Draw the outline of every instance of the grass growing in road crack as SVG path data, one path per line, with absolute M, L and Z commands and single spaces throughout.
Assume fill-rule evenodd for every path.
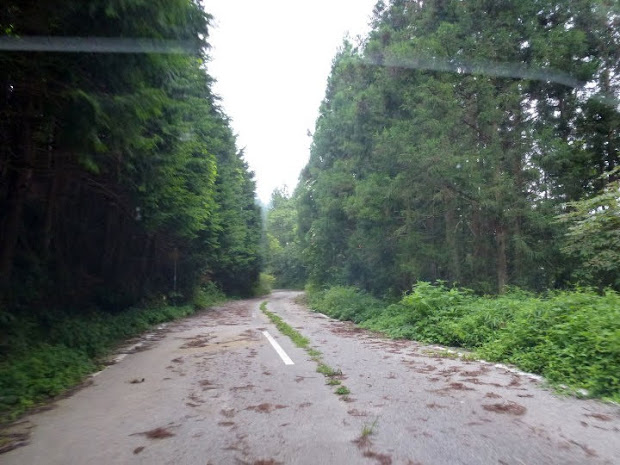
M 332 368 L 324 363 L 320 362 L 318 366 L 316 371 L 319 373 L 323 374 L 324 376 L 329 377 L 342 376 L 342 371 L 339 369 L 336 370 Z
M 285 322 L 277 315 L 267 310 L 266 306 L 267 302 L 266 301 L 261 303 L 260 308 L 263 312 L 276 326 L 281 333 L 289 337 L 297 347 L 302 348 L 308 350 L 308 348 L 310 341 L 299 333 L 299 332 Z
M 311 348 L 307 348 L 306 351 L 310 357 L 314 360 L 318 362 L 319 361 L 322 354 L 321 352 L 315 349 Z
M 376 418 L 372 424 L 369 424 L 365 423 L 362 428 L 361 434 L 361 438 L 364 438 L 374 434 L 375 428 L 377 424 L 378 420 L 378 418 Z
M 296 346 L 305 350 L 312 360 L 318 364 L 316 371 L 328 378 L 327 385 L 340 385 L 341 381 L 335 378 L 343 375 L 342 370 L 332 368 L 323 362 L 321 357 L 323 353 L 313 348 L 309 347 L 310 341 L 287 323 L 280 317 L 274 313 L 267 310 L 267 301 L 260 303 L 260 309 L 276 326 L 281 333 L 289 337 Z M 334 392 L 340 396 L 347 396 L 351 391 L 345 386 L 341 386 Z
M 338 395 L 344 396 L 350 394 L 350 390 L 345 386 L 341 386 L 336 389 L 335 393 Z

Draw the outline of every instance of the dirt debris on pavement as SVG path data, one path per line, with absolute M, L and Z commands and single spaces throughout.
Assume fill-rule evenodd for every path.
M 247 407 L 246 410 L 257 411 L 255 412 L 264 413 L 270 413 L 274 411 L 275 410 L 283 409 L 287 408 L 287 406 L 279 404 L 273 405 L 269 403 L 263 403 L 261 404 Z
M 101 373 L 94 385 L 60 404 L 57 409 L 36 417 L 36 433 L 26 439 L 31 444 L 5 454 L 6 464 L 41 463 L 32 457 L 46 456 L 49 465 L 63 465 L 68 462 L 98 465 L 119 465 L 137 460 L 155 464 L 236 463 L 253 465 L 337 463 L 390 465 L 515 464 L 611 465 L 619 455 L 620 409 L 600 402 L 556 396 L 536 379 L 493 364 L 452 355 L 442 348 L 426 346 L 412 341 L 391 341 L 349 323 L 335 322 L 294 303 L 300 292 L 277 292 L 268 297 L 270 310 L 317 344 L 312 349 L 322 352 L 325 365 L 341 368 L 348 376 L 347 385 L 355 395 L 339 401 L 304 351 L 293 346 L 259 311 L 260 300 L 235 301 L 169 325 L 157 338 Z M 370 439 L 353 443 L 365 422 L 378 416 L 385 420 Z M 286 367 L 260 331 L 268 331 L 295 362 Z M 69 457 L 59 445 L 73 440 Z M 104 445 L 123 444 L 119 449 Z
M 486 410 L 497 413 L 502 413 L 514 415 L 523 415 L 526 413 L 527 409 L 523 406 L 514 402 L 507 402 L 503 403 L 485 404 L 481 406 Z
M 150 439 L 162 439 L 170 437 L 175 436 L 175 434 L 171 432 L 166 428 L 162 427 L 158 427 L 151 430 L 146 431 L 132 434 L 133 435 L 143 435 Z

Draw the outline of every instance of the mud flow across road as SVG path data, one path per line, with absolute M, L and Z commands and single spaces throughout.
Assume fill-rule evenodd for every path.
M 312 312 L 296 302 L 299 292 L 276 292 L 264 300 L 235 301 L 168 326 L 148 336 L 93 379 L 93 384 L 56 403 L 55 408 L 24 418 L 19 425 L 28 444 L 0 456 L 2 464 L 217 464 L 520 464 L 620 464 L 620 412 L 616 406 L 554 395 L 536 378 L 491 364 L 450 358 L 437 349 L 407 341 L 391 341 Z M 338 374 L 330 378 L 317 372 L 317 359 L 279 333 L 258 307 L 266 299 L 268 308 L 310 341 L 311 348 L 321 352 L 321 362 Z M 336 391 L 345 385 L 350 393 L 337 396 Z M 277 347 L 291 360 L 288 365 Z

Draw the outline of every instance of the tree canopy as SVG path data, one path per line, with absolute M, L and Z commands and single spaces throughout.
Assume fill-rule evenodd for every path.
M 253 176 L 237 147 L 229 122 L 212 90 L 213 80 L 207 72 L 209 17 L 197 0 L 98 0 L 63 2 L 57 1 L 9 0 L 0 13 L 0 30 L 16 40 L 29 37 L 78 38 L 83 49 L 107 37 L 133 46 L 130 51 L 82 52 L 0 51 L 0 198 L 0 271 L 3 302 L 13 308 L 39 302 L 59 306 L 93 304 L 107 308 L 120 308 L 151 296 L 189 295 L 195 285 L 213 280 L 229 293 L 249 294 L 259 273 L 261 221 L 255 198 Z M 170 50 L 139 50 L 144 42 L 171 44 Z
M 541 290 L 578 282 L 593 285 L 619 285 L 608 238 L 617 236 L 617 224 L 612 221 L 619 190 L 611 185 L 618 177 L 620 130 L 619 95 L 620 36 L 617 4 L 600 0 L 532 0 L 516 2 L 438 0 L 424 1 L 394 0 L 376 4 L 370 34 L 356 45 L 347 39 L 335 57 L 313 139 L 310 160 L 303 171 L 296 193 L 299 222 L 299 240 L 311 280 L 316 283 L 352 284 L 380 295 L 402 292 L 418 281 L 447 281 L 492 294 L 512 285 Z M 610 207 L 605 215 L 597 215 L 598 229 L 583 226 L 584 215 L 604 202 Z M 578 212 L 559 222 L 556 217 L 572 208 Z M 583 246 L 590 234 L 599 234 L 589 248 Z M 572 219 L 582 222 L 576 228 L 569 225 Z M 582 272 L 596 264 L 596 273 Z

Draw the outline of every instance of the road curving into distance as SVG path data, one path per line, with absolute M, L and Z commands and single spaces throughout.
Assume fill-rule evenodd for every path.
M 278 291 L 265 298 L 231 302 L 175 323 L 146 336 L 141 347 L 94 377 L 91 385 L 54 404 L 52 409 L 22 418 L 14 428 L 29 432 L 28 444 L 0 456 L 3 465 L 134 464 L 366 464 L 448 465 L 457 464 L 532 465 L 555 464 L 620 464 L 620 408 L 597 401 L 561 397 L 544 388 L 539 379 L 484 362 L 456 359 L 434 348 L 409 341 L 393 341 L 313 312 L 297 302 L 300 292 Z M 321 352 L 320 358 L 314 357 L 280 333 L 258 307 L 266 300 L 268 309 L 310 341 L 310 347 Z M 319 361 L 334 370 L 331 377 L 316 372 Z M 345 395 L 335 393 L 344 386 L 351 392 Z

